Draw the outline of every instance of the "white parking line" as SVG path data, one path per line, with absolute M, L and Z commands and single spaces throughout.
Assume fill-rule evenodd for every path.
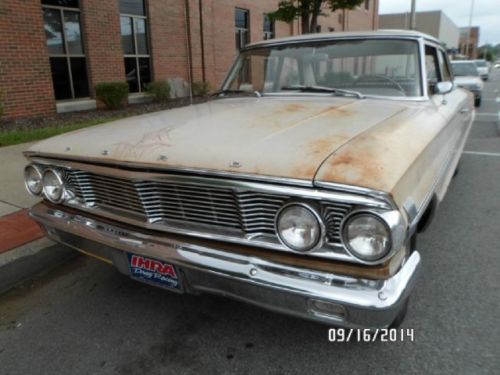
M 496 113 L 486 113 L 476 112 L 476 116 L 493 116 L 497 117 L 500 116 L 500 112 Z
M 463 151 L 463 154 L 479 155 L 484 156 L 489 156 L 500 157 L 500 153 L 481 152 L 472 151 Z

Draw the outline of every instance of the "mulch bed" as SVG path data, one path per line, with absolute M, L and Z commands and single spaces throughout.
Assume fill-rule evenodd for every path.
M 83 122 L 95 120 L 103 120 L 110 119 L 122 116 L 126 117 L 164 110 L 169 109 L 186 106 L 190 104 L 190 98 L 178 98 L 162 103 L 143 103 L 126 106 L 126 108 L 115 110 L 100 109 L 87 111 L 65 113 L 47 117 L 27 118 L 11 120 L 0 119 L 0 132 L 26 130 L 49 127 L 61 127 L 76 124 Z M 194 97 L 193 104 L 203 103 L 209 99 L 202 97 Z

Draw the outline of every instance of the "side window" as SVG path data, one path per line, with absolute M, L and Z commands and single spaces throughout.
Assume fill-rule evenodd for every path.
M 284 57 L 283 59 L 279 82 L 279 87 L 296 85 L 300 84 L 299 66 L 298 62 L 296 58 L 288 57 Z
M 444 51 L 440 50 L 439 53 L 439 63 L 442 74 L 442 80 L 445 81 L 453 81 L 452 76 L 450 72 L 449 65 L 446 54 Z
M 434 90 L 436 83 L 441 81 L 441 78 L 439 66 L 437 51 L 435 47 L 429 46 L 427 45 L 425 48 L 425 60 L 427 75 L 426 79 L 429 93 L 432 95 L 434 94 Z

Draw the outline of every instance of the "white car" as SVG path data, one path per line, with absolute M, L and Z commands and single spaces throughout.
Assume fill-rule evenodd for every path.
M 478 60 L 474 60 L 475 63 L 480 76 L 483 80 L 488 80 L 489 76 L 489 68 L 487 63 L 486 60 L 482 59 Z
M 474 94 L 475 106 L 478 107 L 481 105 L 482 89 L 483 91 L 484 84 L 479 74 L 478 70 L 474 61 L 468 60 L 464 60 L 462 61 L 452 61 L 451 64 L 454 77 L 454 83 L 459 87 L 466 89 L 470 91 Z

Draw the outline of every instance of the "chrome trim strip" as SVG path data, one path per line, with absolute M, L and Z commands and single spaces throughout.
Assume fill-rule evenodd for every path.
M 384 202 L 385 208 L 390 209 L 398 209 L 398 207 L 394 201 L 390 193 L 385 192 L 364 187 L 357 186 L 337 183 L 333 182 L 319 181 L 314 181 L 313 183 L 316 187 L 342 192 L 349 192 L 369 197 L 380 202 Z
M 281 312 L 316 320 L 331 321 L 333 319 L 321 319 L 310 311 L 306 303 L 291 303 L 301 297 L 304 302 L 311 299 L 340 304 L 348 310 L 347 319 L 340 324 L 347 326 L 387 326 L 393 321 L 412 289 L 420 268 L 420 254 L 416 251 L 411 254 L 396 274 L 385 280 L 374 280 L 350 277 L 277 263 L 262 258 L 224 251 L 217 248 L 191 244 L 168 238 L 126 230 L 120 227 L 48 207 L 42 203 L 31 208 L 30 215 L 44 226 L 50 237 L 59 242 L 66 243 L 77 250 L 90 251 L 78 239 L 88 239 L 118 251 L 117 255 L 110 257 L 118 268 L 128 272 L 122 256 L 124 251 L 155 258 L 181 266 L 189 281 L 196 280 L 192 286 L 194 290 L 203 290 L 245 300 L 245 296 L 253 296 L 246 301 L 268 308 L 279 309 L 281 301 L 290 301 L 282 306 Z M 196 278 L 192 272 L 199 272 L 206 277 L 217 277 L 218 283 L 209 283 L 207 279 Z M 252 287 L 261 287 L 265 293 L 250 293 Z M 60 231 L 74 240 L 68 243 L 60 236 Z M 235 281 L 239 282 L 240 289 L 232 288 Z M 212 289 L 213 285 L 217 285 L 217 289 Z
M 250 190 L 261 193 L 289 195 L 300 198 L 328 201 L 387 209 L 393 207 L 388 202 L 386 198 L 382 198 L 384 193 L 370 195 L 366 194 L 358 195 L 365 189 L 346 186 L 342 189 L 338 188 L 342 185 L 335 184 L 335 188 L 340 191 L 331 190 L 332 184 L 326 182 L 323 186 L 328 186 L 330 190 L 323 190 L 292 186 L 284 185 L 276 185 L 259 182 L 254 182 L 241 179 L 224 179 L 220 178 L 206 177 L 199 175 L 187 175 L 171 174 L 169 170 L 164 170 L 162 174 L 158 171 L 154 172 L 135 171 L 124 169 L 117 167 L 103 166 L 53 159 L 30 157 L 33 162 L 44 165 L 73 169 L 120 178 L 136 180 L 169 181 L 179 182 L 193 184 L 201 183 L 211 185 L 215 187 L 224 187 L 242 191 Z M 231 177 L 237 177 L 237 174 L 230 174 Z M 184 169 L 182 170 L 187 172 L 190 170 Z
M 62 158 L 60 154 L 41 153 L 34 151 L 25 151 L 23 153 L 26 158 L 31 161 L 43 164 L 58 163 L 63 166 L 69 163 L 80 163 L 96 167 L 101 166 L 122 169 L 128 169 L 131 171 L 153 171 L 159 173 L 175 173 L 181 175 L 186 174 L 219 178 L 227 178 L 243 180 L 259 181 L 267 183 L 274 183 L 286 185 L 309 187 L 313 186 L 312 182 L 309 180 L 272 176 L 251 174 L 207 169 L 167 166 L 145 163 L 116 160 L 107 160 L 102 158 L 80 157 L 72 157 L 70 156 Z
M 366 39 L 379 39 L 402 40 L 412 40 L 416 41 L 423 40 L 438 44 L 439 42 L 431 37 L 423 34 L 407 35 L 395 35 L 380 33 L 381 34 L 341 35 L 334 35 L 326 33 L 324 34 L 319 33 L 314 35 L 314 37 L 304 38 L 305 37 L 293 39 L 287 38 L 283 40 L 279 39 L 273 39 L 250 44 L 241 49 L 241 53 L 254 49 L 272 47 L 276 46 L 302 44 L 323 42 L 328 41 Z

